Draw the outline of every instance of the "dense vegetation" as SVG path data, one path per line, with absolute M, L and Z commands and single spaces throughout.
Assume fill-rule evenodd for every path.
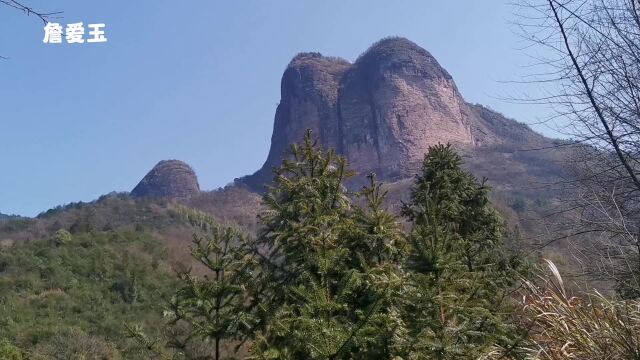
M 369 184 L 356 194 L 349 194 L 343 184 L 351 174 L 347 162 L 332 151 L 322 152 L 308 134 L 303 142 L 292 147 L 291 160 L 284 161 L 263 200 L 266 208 L 260 217 L 261 228 L 255 240 L 232 227 L 222 226 L 204 213 L 183 209 L 180 213 L 201 230 L 195 237 L 192 255 L 202 266 L 200 276 L 188 271 L 180 273 L 181 282 L 165 313 L 168 323 L 162 338 L 153 338 L 140 327 L 130 328 L 130 333 L 152 357 L 173 358 L 198 358 L 203 350 L 215 359 L 247 356 L 252 359 L 366 359 L 389 358 L 426 359 L 472 359 L 500 348 L 508 355 L 515 354 L 525 335 L 516 320 L 511 294 L 524 270 L 520 258 L 504 251 L 503 221 L 488 201 L 488 189 L 462 168 L 460 157 L 448 146 L 435 146 L 425 159 L 422 173 L 417 177 L 411 196 L 403 211 L 408 227 L 402 225 L 401 220 L 384 209 L 385 190 L 371 175 Z
M 127 354 L 126 337 L 123 324 L 134 321 L 156 326 L 160 320 L 159 313 L 163 306 L 163 302 L 175 286 L 175 277 L 165 269 L 166 254 L 149 233 L 129 231 L 112 231 L 72 234 L 65 230 L 60 230 L 47 241 L 36 241 L 2 250 L 0 257 L 0 338 L 4 338 L 9 350 L 9 342 L 25 351 L 24 355 L 30 358 L 118 358 Z
M 640 350 L 635 334 L 640 327 L 637 302 L 611 299 L 601 295 L 574 297 L 566 288 L 554 264 L 548 263 L 555 277 L 535 279 L 526 260 L 506 244 L 505 222 L 489 202 L 489 189 L 462 168 L 461 158 L 448 144 L 431 147 L 399 216 L 385 209 L 386 188 L 371 175 L 369 184 L 354 194 L 343 185 L 351 175 L 347 161 L 332 151 L 324 152 L 307 133 L 303 143 L 292 145 L 290 157 L 275 172 L 274 181 L 263 198 L 264 207 L 256 234 L 219 221 L 208 213 L 175 204 L 154 205 L 146 200 L 139 203 L 120 197 L 104 199 L 147 225 L 96 228 L 96 211 L 82 205 L 72 209 L 80 214 L 46 239 L 5 246 L 0 257 L 0 359 L 223 359 L 227 358 L 268 359 L 488 359 L 635 358 Z M 193 232 L 190 263 L 179 266 L 160 236 L 145 230 L 148 226 L 161 228 L 179 226 Z M 135 215 L 135 207 L 144 213 Z

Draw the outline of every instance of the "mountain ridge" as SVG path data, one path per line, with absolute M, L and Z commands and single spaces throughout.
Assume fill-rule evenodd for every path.
M 300 53 L 292 58 L 282 76 L 281 85 L 282 99 L 276 110 L 270 148 L 265 164 L 253 174 L 238 178 L 223 190 L 200 192 L 195 171 L 187 164 L 178 160 L 162 161 L 152 169 L 130 194 L 133 198 L 154 197 L 180 201 L 224 217 L 224 209 L 229 209 L 253 228 L 256 224 L 248 220 L 251 213 L 258 212 L 259 202 L 250 192 L 261 193 L 273 177 L 272 168 L 280 165 L 291 144 L 300 141 L 307 129 L 312 129 L 314 136 L 325 149 L 332 148 L 349 159 L 351 168 L 361 175 L 349 183 L 356 190 L 368 173 L 375 172 L 381 181 L 400 184 L 390 187 L 405 192 L 419 166 L 429 146 L 450 141 L 465 156 L 466 166 L 481 178 L 486 177 L 504 201 L 508 217 L 517 217 L 509 208 L 509 204 L 527 199 L 531 203 L 539 202 L 537 191 L 529 191 L 524 184 L 554 183 L 562 176 L 563 169 L 554 163 L 564 156 L 554 148 L 558 141 L 537 133 L 526 125 L 480 104 L 472 104 L 464 100 L 451 76 L 428 51 L 407 39 L 394 37 L 383 39 L 372 45 L 352 63 L 339 57 L 328 57 L 316 52 Z M 252 205 L 252 210 L 231 203 L 230 198 Z M 528 152 L 532 149 L 552 149 L 547 151 Z M 557 195 L 551 190 L 546 196 L 552 198 Z M 163 170 L 168 167 L 179 171 Z
M 317 53 L 301 53 L 293 58 L 282 76 L 281 89 L 283 98 L 276 111 L 270 151 L 263 166 L 253 174 L 237 179 L 223 189 L 202 192 L 194 169 L 182 160 L 163 160 L 153 167 L 131 192 L 102 197 L 92 203 L 77 203 L 49 210 L 32 219 L 7 220 L 0 222 L 0 244 L 46 238 L 59 229 L 128 229 L 141 227 L 156 229 L 162 241 L 184 257 L 178 250 L 192 237 L 185 228 L 176 227 L 170 204 L 175 202 L 210 213 L 222 221 L 236 224 L 253 233 L 260 227 L 257 216 L 263 208 L 260 195 L 273 178 L 272 167 L 279 166 L 290 145 L 299 141 L 309 127 L 323 148 L 333 148 L 348 158 L 352 169 L 360 174 L 349 186 L 351 190 L 358 190 L 364 176 L 374 171 L 388 191 L 387 207 L 398 216 L 401 202 L 406 200 L 415 175 L 429 146 L 442 142 L 452 142 L 464 159 L 465 167 L 480 179 L 487 178 L 492 199 L 511 228 L 516 226 L 531 238 L 520 246 L 535 246 L 543 235 L 536 226 L 537 219 L 542 219 L 559 200 L 558 190 L 546 185 L 558 183 L 565 178 L 567 147 L 557 147 L 558 141 L 534 132 L 527 125 L 509 118 L 485 106 L 466 102 L 459 93 L 451 75 L 425 50 L 405 39 L 391 38 L 375 44 L 353 63 L 340 58 L 323 56 Z M 567 251 L 558 242 L 555 251 Z

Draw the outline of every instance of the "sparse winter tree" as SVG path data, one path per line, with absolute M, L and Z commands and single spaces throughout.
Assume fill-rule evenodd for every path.
M 621 296 L 636 297 L 640 294 L 640 220 L 638 216 L 640 184 L 640 2 L 636 0 L 532 0 L 525 3 L 521 24 L 526 37 L 543 48 L 549 56 L 540 60 L 544 73 L 535 79 L 549 85 L 549 95 L 535 100 L 553 104 L 561 131 L 576 141 L 574 156 L 569 160 L 574 167 L 574 179 L 566 183 L 565 214 L 574 220 L 566 229 L 568 235 L 581 235 L 578 250 L 589 274 L 595 278 L 615 282 Z
M 62 12 L 46 12 L 37 10 L 30 6 L 18 1 L 12 0 L 0 0 L 0 4 L 8 8 L 16 10 L 21 12 L 28 16 L 33 16 L 41 20 L 45 24 L 51 20 L 59 18 Z
M 30 6 L 18 1 L 14 0 L 0 0 L 0 6 L 2 6 L 9 10 L 13 9 L 21 12 L 28 16 L 33 16 L 40 20 L 45 24 L 53 20 L 61 18 L 62 12 L 48 12 L 37 10 Z M 5 57 L 0 55 L 0 60 L 8 59 Z

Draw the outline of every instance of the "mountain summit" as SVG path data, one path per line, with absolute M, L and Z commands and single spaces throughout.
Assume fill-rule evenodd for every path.
M 178 160 L 162 160 L 150 171 L 146 175 L 131 192 L 130 195 L 135 198 L 140 198 L 147 197 L 177 199 L 184 200 L 200 193 L 200 189 L 196 174 L 192 168 L 187 164 Z
M 468 104 L 460 94 L 452 77 L 429 52 L 407 39 L 394 37 L 381 40 L 373 45 L 353 63 L 339 58 L 322 56 L 318 53 L 303 53 L 295 56 L 285 71 L 281 83 L 281 100 L 276 111 L 270 151 L 266 161 L 260 170 L 239 180 L 257 191 L 272 178 L 271 169 L 280 164 L 289 144 L 300 141 L 306 129 L 312 129 L 314 134 L 325 148 L 333 148 L 348 158 L 353 169 L 363 175 L 374 171 L 381 179 L 392 180 L 411 176 L 422 160 L 429 146 L 439 143 L 452 143 L 464 147 L 472 147 L 503 142 L 513 142 L 525 136 L 531 140 L 543 138 L 526 127 L 481 106 Z

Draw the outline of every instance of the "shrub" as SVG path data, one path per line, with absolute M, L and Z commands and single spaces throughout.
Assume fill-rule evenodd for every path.
M 76 329 L 69 329 L 54 336 L 46 342 L 38 345 L 34 352 L 33 358 L 38 359 L 85 359 L 108 360 L 117 360 L 123 358 L 114 344 L 96 336 L 92 336 Z
M 0 342 L 0 359 L 5 360 L 22 360 L 23 358 L 21 350 L 8 341 L 3 338 Z
M 62 245 L 70 243 L 72 239 L 72 236 L 70 232 L 64 229 L 59 229 L 55 234 L 53 238 L 54 243 L 59 246 Z

